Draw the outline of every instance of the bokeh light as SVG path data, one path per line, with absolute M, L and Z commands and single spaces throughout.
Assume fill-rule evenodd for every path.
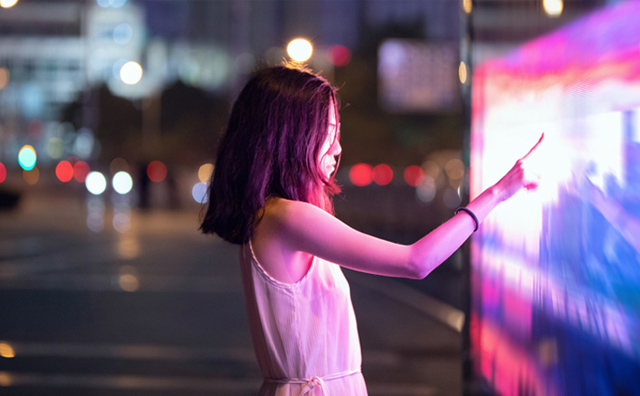
M 201 166 L 198 171 L 198 177 L 200 181 L 200 182 L 205 183 L 205 184 L 209 182 L 211 175 L 212 174 L 214 169 L 214 165 L 210 163 L 206 163 Z
M 422 182 L 424 177 L 424 172 L 420 166 L 415 165 L 411 165 L 406 168 L 404 172 L 404 179 L 406 183 L 410 186 L 415 187 L 419 186 Z
M 543 0 L 543 7 L 547 15 L 551 17 L 558 17 L 562 14 L 563 8 L 563 0 Z
M 139 289 L 140 284 L 139 283 L 138 275 L 138 271 L 136 267 L 129 265 L 124 265 L 119 268 L 118 282 L 118 286 L 124 291 L 133 292 Z
M 19 0 L 0 0 L 0 7 L 5 8 L 10 8 L 14 6 L 18 1 Z
M 421 184 L 416 188 L 416 192 L 417 198 L 421 201 L 426 203 L 430 202 L 435 198 L 437 190 L 436 185 L 435 179 L 431 175 L 425 174 L 424 178 Z
M 81 183 L 84 183 L 87 177 L 87 176 L 90 172 L 90 168 L 88 164 L 86 162 L 82 161 L 78 161 L 73 165 L 74 174 L 73 176 L 75 180 Z
M 123 45 L 127 44 L 131 39 L 133 35 L 133 29 L 129 24 L 125 23 L 121 23 L 113 29 L 113 38 L 114 42 L 118 44 Z
M 457 188 L 460 184 L 465 173 L 464 164 L 459 158 L 453 158 L 446 162 L 445 171 L 452 187 Z
M 131 227 L 131 215 L 127 212 L 121 212 L 115 214 L 113 218 L 113 226 L 116 231 L 120 233 L 124 233 L 128 231 Z
M 121 80 L 126 84 L 130 85 L 134 85 L 138 83 L 141 79 L 143 74 L 143 70 L 140 64 L 133 61 L 129 61 L 124 64 L 120 69 L 119 75 Z
M 102 197 L 98 196 L 91 196 L 87 201 L 87 227 L 93 232 L 98 232 L 102 231 L 104 227 L 104 223 L 105 205 Z
M 74 174 L 74 169 L 69 161 L 63 160 L 58 163 L 55 170 L 56 176 L 60 181 L 65 182 L 69 182 L 73 178 Z
M 105 176 L 101 173 L 97 171 L 91 171 L 87 176 L 85 182 L 86 187 L 89 192 L 94 195 L 99 195 L 103 193 L 106 189 L 107 184 Z
M 386 164 L 379 164 L 373 168 L 372 174 L 372 178 L 375 183 L 382 186 L 387 185 L 392 181 L 393 177 L 393 171 L 391 167 Z
M 4 164 L 0 162 L 0 183 L 4 182 L 6 180 L 7 172 L 6 168 Z
M 207 188 L 207 184 L 205 183 L 199 182 L 194 185 L 192 189 L 192 196 L 195 201 L 199 203 L 203 203 L 203 204 L 208 202 Z
M 119 287 L 124 291 L 131 292 L 137 291 L 139 287 L 139 280 L 135 275 L 131 274 L 122 274 L 119 276 L 118 283 Z
M 46 147 L 46 151 L 50 158 L 57 159 L 61 158 L 64 154 L 64 144 L 61 138 L 57 137 L 51 137 L 47 142 Z
M 8 387 L 12 385 L 13 383 L 13 377 L 10 373 L 6 372 L 0 372 L 0 386 L 3 387 Z
M 472 12 L 473 5 L 472 4 L 472 0 L 463 0 L 463 7 L 464 11 L 468 14 Z
M 31 185 L 35 185 L 39 180 L 40 172 L 39 174 L 39 170 L 36 166 L 30 170 L 23 170 L 23 177 L 24 181 Z
M 441 169 L 437 162 L 432 160 L 427 160 L 422 164 L 422 168 L 426 177 L 427 176 L 431 177 L 436 183 L 439 179 L 440 173 L 441 173 Z
M 133 185 L 133 181 L 131 176 L 127 172 L 123 171 L 119 171 L 113 176 L 112 181 L 112 185 L 114 190 L 118 193 L 123 195 L 129 193 L 132 189 Z
M 311 43 L 307 40 L 302 38 L 298 38 L 293 40 L 288 44 L 287 48 L 287 52 L 290 58 L 295 61 L 300 62 L 304 62 L 311 58 L 313 51 L 313 47 Z
M 122 171 L 129 172 L 130 170 L 128 162 L 125 159 L 118 157 L 112 160 L 110 164 L 110 170 L 112 174 L 116 174 L 118 172 Z
M 5 342 L 0 342 L 0 355 L 4 358 L 14 358 L 15 356 L 15 352 L 12 346 L 9 344 Z
M 149 179 L 153 182 L 158 183 L 164 181 L 167 175 L 167 168 L 163 162 L 159 161 L 151 161 L 147 167 L 147 175 Z
M 135 234 L 130 233 L 126 234 L 122 232 L 118 242 L 117 252 L 120 258 L 126 260 L 130 260 L 135 258 L 140 255 L 140 244 L 138 239 Z
M 458 73 L 459 71 L 459 79 L 462 84 L 464 84 L 467 82 L 467 78 L 468 74 L 467 69 L 465 62 L 460 62 L 459 68 Z
M 114 8 L 119 8 L 123 6 L 127 3 L 128 0 L 109 0 L 109 5 Z
M 127 59 L 123 58 L 119 58 L 119 59 L 113 62 L 112 69 L 112 73 L 115 79 L 121 79 L 120 75 L 122 67 L 127 63 Z
M 363 163 L 359 163 L 352 166 L 349 172 L 349 178 L 352 183 L 357 186 L 364 186 L 368 185 L 372 182 L 373 178 L 373 170 L 370 164 Z
M 334 66 L 340 67 L 345 66 L 349 64 L 351 60 L 351 51 L 347 47 L 340 45 L 333 45 L 328 49 L 327 54 L 330 61 Z
M 0 90 L 4 88 L 9 82 L 9 71 L 4 67 L 0 67 Z
M 36 151 L 31 145 L 26 145 L 21 148 L 19 152 L 18 159 L 20 165 L 25 171 L 29 171 L 35 167 L 37 159 Z

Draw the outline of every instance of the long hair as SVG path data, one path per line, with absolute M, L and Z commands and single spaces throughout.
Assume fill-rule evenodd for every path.
M 336 89 L 324 78 L 306 71 L 283 66 L 263 69 L 252 77 L 241 92 L 232 109 L 227 129 L 222 138 L 208 192 L 208 207 L 200 228 L 203 233 L 216 233 L 226 241 L 236 244 L 247 243 L 253 232 L 253 228 L 260 220 L 266 200 L 272 196 L 311 203 L 333 214 L 332 196 L 340 191 L 333 176 L 326 180 L 319 168 L 318 155 L 327 135 L 329 111 L 336 111 L 331 106 L 332 101 L 337 106 Z

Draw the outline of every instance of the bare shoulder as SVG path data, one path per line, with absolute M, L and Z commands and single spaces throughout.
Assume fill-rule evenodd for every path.
M 261 264 L 272 277 L 282 282 L 291 283 L 295 282 L 302 278 L 309 268 L 311 260 L 311 255 L 296 249 L 292 244 L 292 237 L 295 233 L 296 227 L 300 231 L 299 224 L 302 212 L 320 210 L 311 204 L 279 198 L 273 198 L 267 201 L 262 218 L 256 226 L 252 238 L 252 243 L 256 257 Z
M 318 228 L 324 229 L 327 227 L 326 222 L 337 221 L 334 217 L 322 209 L 310 203 L 279 198 L 271 198 L 265 204 L 264 211 L 254 230 L 254 235 L 252 239 L 255 245 L 259 245 L 272 247 L 277 246 L 281 249 L 293 252 L 302 251 L 309 253 L 308 246 L 309 242 L 316 238 Z
M 282 198 L 272 198 L 265 203 L 264 214 L 260 223 L 264 222 L 266 227 L 272 231 L 281 232 L 289 230 L 295 230 L 313 220 L 324 217 L 329 216 L 333 217 L 323 210 L 312 204 L 305 202 L 290 200 Z

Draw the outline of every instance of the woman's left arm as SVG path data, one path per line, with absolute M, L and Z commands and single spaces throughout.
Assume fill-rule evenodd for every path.
M 289 201 L 282 201 L 280 209 L 275 210 L 277 226 L 273 227 L 273 233 L 277 234 L 279 239 L 286 242 L 289 251 L 303 251 L 352 269 L 381 275 L 412 278 L 423 278 L 455 252 L 473 232 L 476 225 L 472 217 L 467 212 L 460 212 L 449 220 L 410 246 L 391 242 L 371 236 L 353 229 L 317 207 L 303 202 Z M 528 156 L 542 142 L 542 137 L 524 158 L 521 158 L 502 179 L 482 193 L 465 207 L 477 216 L 478 222 L 482 222 L 499 203 L 509 198 L 524 187 L 528 189 L 536 187 L 538 182 L 537 177 L 526 171 L 525 161 Z

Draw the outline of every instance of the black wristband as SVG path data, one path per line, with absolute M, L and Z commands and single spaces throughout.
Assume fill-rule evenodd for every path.
M 456 216 L 459 212 L 463 211 L 472 217 L 473 220 L 475 224 L 475 227 L 474 232 L 475 232 L 478 230 L 479 226 L 479 222 L 477 217 L 472 211 L 465 207 L 460 207 L 456 209 L 455 214 Z

